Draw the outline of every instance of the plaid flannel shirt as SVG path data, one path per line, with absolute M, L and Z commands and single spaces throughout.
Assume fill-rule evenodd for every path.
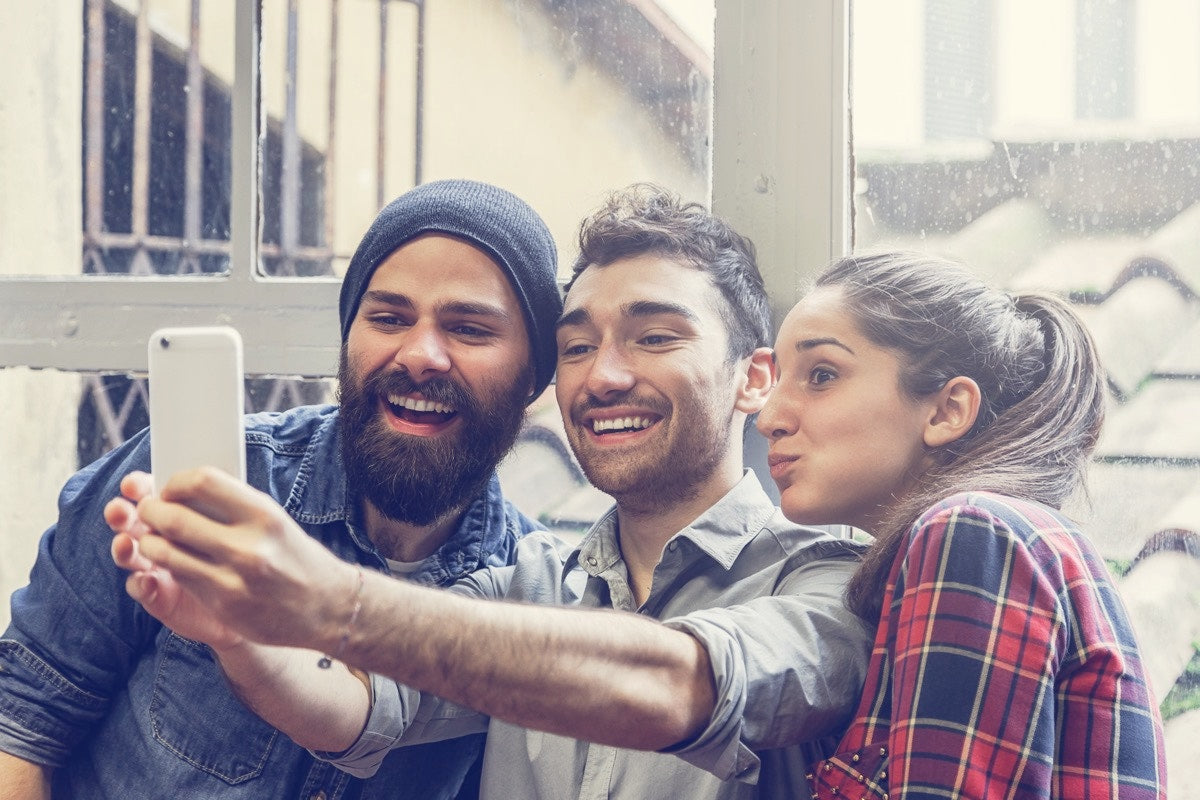
M 1165 759 L 1160 716 L 1146 678 L 1127 614 L 1100 556 L 1071 523 L 1044 506 L 986 493 L 958 494 L 931 508 L 915 523 L 892 568 L 860 706 L 835 756 L 817 764 L 809 777 L 812 798 L 1049 798 L 1166 800 Z

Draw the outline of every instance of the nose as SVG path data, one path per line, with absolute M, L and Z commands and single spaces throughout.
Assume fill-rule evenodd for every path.
M 451 360 L 442 331 L 434 325 L 415 324 L 403 334 L 393 359 L 396 364 L 403 367 L 412 376 L 417 379 L 449 371 L 451 367 Z
M 628 391 L 636 384 L 636 377 L 630 366 L 627 356 L 619 347 L 603 344 L 596 349 L 588 371 L 585 388 L 590 395 L 601 398 Z
M 756 427 L 760 434 L 769 440 L 773 441 L 787 435 L 793 431 L 793 426 L 789 425 L 786 421 L 782 406 L 782 393 L 777 386 L 768 397 L 755 422 Z

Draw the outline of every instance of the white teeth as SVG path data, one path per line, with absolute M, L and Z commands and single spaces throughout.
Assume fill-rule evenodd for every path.
M 417 399 L 408 397 L 403 395 L 389 394 L 386 399 L 388 403 L 395 406 L 402 407 L 415 412 L 433 412 L 443 414 L 449 414 L 454 412 L 453 408 L 440 403 L 423 399 Z
M 640 430 L 648 427 L 653 423 L 650 418 L 639 416 L 605 419 L 593 419 L 592 424 L 593 432 L 598 433 L 606 431 Z

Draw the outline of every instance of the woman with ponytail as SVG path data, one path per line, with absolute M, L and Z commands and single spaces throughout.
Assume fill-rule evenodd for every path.
M 849 607 L 878 628 L 862 701 L 835 756 L 817 764 L 809 780 L 812 798 L 1166 798 L 1166 778 L 1161 723 L 1128 618 L 1100 556 L 1060 508 L 1083 484 L 1084 472 L 1104 418 L 1105 380 L 1093 343 L 1071 308 L 1055 298 L 1035 294 L 1011 296 L 990 288 L 956 264 L 919 254 L 886 253 L 845 258 L 829 268 L 784 320 L 776 345 L 778 383 L 756 423 L 770 443 L 769 462 L 785 514 L 797 523 L 854 525 L 876 537 L 848 590 Z

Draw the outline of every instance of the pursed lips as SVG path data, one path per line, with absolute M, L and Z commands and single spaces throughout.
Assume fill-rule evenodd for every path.
M 767 458 L 767 462 L 771 476 L 776 479 L 785 475 L 792 464 L 799 460 L 799 455 L 787 455 L 776 453 L 770 453 Z

